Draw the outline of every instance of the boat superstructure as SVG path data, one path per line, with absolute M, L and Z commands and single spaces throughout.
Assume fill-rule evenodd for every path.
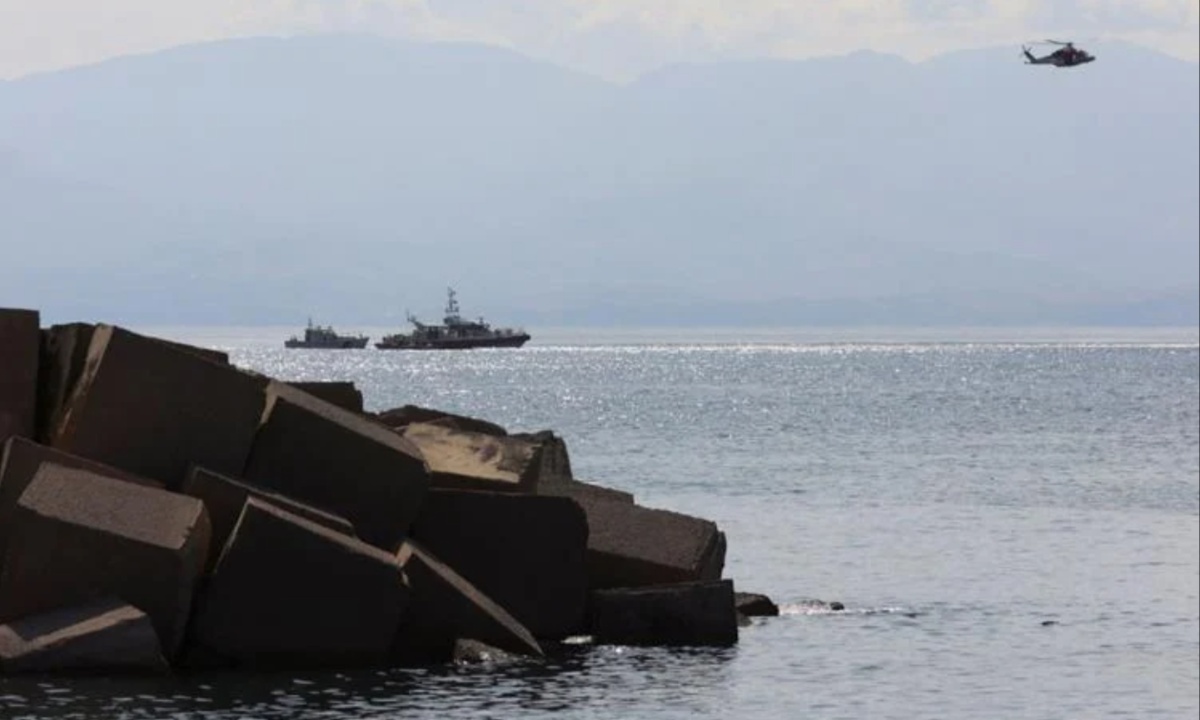
M 494 328 L 481 317 L 475 320 L 466 320 L 461 315 L 454 288 L 447 288 L 448 296 L 442 325 L 423 324 L 409 312 L 406 319 L 413 325 L 412 333 L 397 333 L 383 337 L 375 346 L 380 349 L 461 349 L 484 348 L 518 348 L 532 338 L 524 329 L 504 327 Z

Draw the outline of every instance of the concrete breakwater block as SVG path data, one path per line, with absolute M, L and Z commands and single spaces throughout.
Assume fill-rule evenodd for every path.
M 166 673 L 170 668 L 161 651 L 159 640 L 150 618 L 139 609 L 115 597 L 103 597 L 83 604 L 15 620 L 0 626 L 0 673 L 113 672 Z
M 629 502 L 581 497 L 575 497 L 587 515 L 589 529 L 588 546 L 588 566 L 589 584 L 592 589 L 653 585 L 691 581 L 717 581 L 723 572 L 726 546 L 725 536 L 713 522 L 679 513 L 643 507 Z
M 50 326 L 41 330 L 39 370 L 39 389 L 36 439 L 44 443 L 52 442 L 53 429 L 59 425 L 66 401 L 82 373 L 86 364 L 88 349 L 96 325 L 86 323 L 70 323 Z
M 266 379 L 210 360 L 190 351 L 110 325 L 98 325 L 93 333 L 83 371 L 52 434 L 52 446 L 163 482 L 169 490 L 178 490 L 193 462 L 217 471 L 236 474 L 242 470 L 262 413 Z
M 0 443 L 12 436 L 31 438 L 35 437 L 40 345 L 40 314 L 35 310 L 8 308 L 0 308 Z
M 539 447 L 529 441 L 508 436 L 498 436 L 460 430 L 429 423 L 412 423 L 404 428 L 401 435 L 416 445 L 429 464 L 431 476 L 431 487 L 445 489 L 482 490 L 532 493 L 536 490 L 540 460 Z
M 293 381 L 288 384 L 323 400 L 349 411 L 362 414 L 364 409 L 363 395 L 353 382 L 345 381 Z
M 253 497 L 267 502 L 274 506 L 322 526 L 351 537 L 355 536 L 354 526 L 344 518 L 320 510 L 227 476 L 197 466 L 192 468 L 182 489 L 183 493 L 203 501 L 209 513 L 212 526 L 210 548 L 206 570 L 211 572 L 243 512 L 247 499 Z
M 413 527 L 412 538 L 505 609 L 537 638 L 558 639 L 583 632 L 588 585 L 586 563 L 588 527 L 586 517 L 578 504 L 569 498 L 472 491 L 431 490 Z
M 594 500 L 603 500 L 628 503 L 634 503 L 635 499 L 633 494 L 627 491 L 611 488 L 595 483 L 572 479 L 567 482 L 539 486 L 538 495 L 560 496 L 564 497 L 577 498 L 581 501 Z
M 507 430 L 498 424 L 476 418 L 456 414 L 440 410 L 411 405 L 404 406 L 379 412 L 374 416 L 377 420 L 388 427 L 399 430 L 413 423 L 428 423 L 463 431 L 499 436 L 507 436 Z
M 735 605 L 733 581 L 727 579 L 713 582 L 695 582 L 637 588 L 623 588 L 602 590 L 592 593 L 590 604 L 590 622 L 595 641 L 600 644 L 673 646 L 727 646 L 736 644 L 738 637 L 738 615 Z
M 0 568 L 2 568 L 7 547 L 7 540 L 18 500 L 42 465 L 47 462 L 70 468 L 87 470 L 93 473 L 149 487 L 163 487 L 160 483 L 84 458 L 49 447 L 24 438 L 13 436 L 4 444 L 0 457 Z
M 409 594 L 399 565 L 391 554 L 279 508 L 259 498 L 250 496 L 205 589 L 199 594 L 193 625 L 193 642 L 238 666 L 309 667 L 377 665 L 385 663 Z
M 172 659 L 180 645 L 189 615 L 194 587 L 205 563 L 211 529 L 205 505 L 197 499 L 49 463 L 43 463 L 16 505 L 0 587 L 0 623 L 85 602 L 103 595 L 116 595 L 146 612 L 153 622 L 167 657 Z
M 397 551 L 396 558 L 403 568 L 411 588 L 410 604 L 393 643 L 392 661 L 400 665 L 444 663 L 452 660 L 456 642 L 463 639 L 475 640 L 517 655 L 540 657 L 544 655 L 541 647 L 528 630 L 509 613 L 445 563 L 410 539 Z
M 548 429 L 531 433 L 512 433 L 511 437 L 529 442 L 538 449 L 537 491 L 542 494 L 544 489 L 572 482 L 573 478 L 569 456 L 565 440 Z
M 331 404 L 283 383 L 271 381 L 267 389 L 266 411 L 241 477 L 250 482 L 350 520 L 361 538 L 392 553 L 399 548 L 429 488 L 429 468 L 419 449 L 407 440 L 374 421 Z

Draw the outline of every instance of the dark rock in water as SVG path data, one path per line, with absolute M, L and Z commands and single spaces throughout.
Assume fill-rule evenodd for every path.
M 378 421 L 391 428 L 399 430 L 414 422 L 432 423 L 459 430 L 495 436 L 504 436 L 508 434 L 505 428 L 492 422 L 439 410 L 410 405 L 399 407 L 377 413 L 375 417 Z
M 115 597 L 106 597 L 83 604 L 28 617 L 0 626 L 0 671 L 6 674 L 60 672 L 132 672 L 165 673 L 170 669 L 161 651 L 158 637 L 150 619 L 145 613 Z
M 764 616 L 779 616 L 779 607 L 765 595 L 752 593 L 739 593 L 735 593 L 735 601 L 738 611 L 747 617 Z
M 459 639 L 454 644 L 452 660 L 455 664 L 464 665 L 493 664 L 513 662 L 522 659 L 522 656 L 513 654 L 479 641 L 471 639 Z
M 596 642 L 602 644 L 681 646 L 727 646 L 736 644 L 738 639 L 738 614 L 735 606 L 732 580 L 721 580 L 714 582 L 696 582 L 648 587 L 599 590 L 591 594 L 591 623 Z
M 830 611 L 841 611 L 845 610 L 844 604 L 838 601 L 833 601 L 828 604 Z

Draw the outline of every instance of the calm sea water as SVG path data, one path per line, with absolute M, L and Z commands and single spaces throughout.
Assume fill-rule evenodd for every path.
M 230 351 L 233 362 L 285 379 L 354 380 L 372 410 L 414 403 L 485 417 L 517 430 L 553 429 L 567 439 L 576 476 L 631 491 L 641 503 L 714 519 L 728 534 L 727 574 L 740 590 L 764 592 L 783 605 L 783 614 L 742 629 L 739 646 L 722 651 L 586 647 L 557 661 L 415 672 L 287 674 L 151 680 L 0 679 L 0 716 L 16 718 L 604 718 L 961 718 L 966 719 L 1195 718 L 1200 710 L 1200 354 L 1195 331 L 812 331 L 538 332 L 524 349 L 448 353 L 282 350 L 289 329 L 147 329 L 151 332 Z M 845 602 L 845 613 L 819 611 L 813 598 Z

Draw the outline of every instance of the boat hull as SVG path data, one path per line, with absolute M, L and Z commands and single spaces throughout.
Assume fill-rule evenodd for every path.
M 524 345 L 531 337 L 527 334 L 517 334 L 500 337 L 490 338 L 460 338 L 416 339 L 406 336 L 399 338 L 386 338 L 374 344 L 376 348 L 388 350 L 457 350 L 491 348 L 518 348 Z
M 367 347 L 368 338 L 363 338 L 359 339 L 344 339 L 335 343 L 330 344 L 322 343 L 312 343 L 301 340 L 288 340 L 284 343 L 286 348 L 293 349 L 362 349 Z

